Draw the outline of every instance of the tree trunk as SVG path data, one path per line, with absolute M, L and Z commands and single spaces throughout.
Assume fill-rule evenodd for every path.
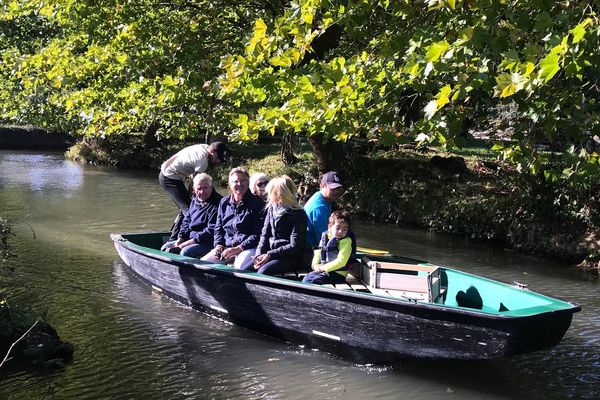
M 293 154 L 292 137 L 289 133 L 285 133 L 282 135 L 281 148 L 281 158 L 285 165 L 294 165 L 297 161 L 297 157 Z
M 340 166 L 342 165 L 345 158 L 345 154 L 342 143 L 332 140 L 324 141 L 322 134 L 309 136 L 309 142 L 311 146 L 315 160 L 316 160 L 319 172 L 322 173 L 333 170 L 339 170 Z
M 143 143 L 143 147 L 146 149 L 151 149 L 157 147 L 158 141 L 156 134 L 161 124 L 157 121 L 153 121 L 147 128 L 144 134 Z

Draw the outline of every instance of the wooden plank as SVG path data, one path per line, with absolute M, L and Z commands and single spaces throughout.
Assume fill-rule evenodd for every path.
M 387 290 L 387 291 L 391 297 L 400 298 L 411 300 L 422 301 L 427 301 L 427 293 L 425 292 L 418 292 L 403 290 L 402 291 L 396 290 Z
M 347 283 L 353 290 L 358 291 L 364 291 L 368 292 L 369 288 L 360 280 L 353 276 L 349 274 L 347 277 L 346 281 Z
M 343 290 L 353 290 L 353 288 L 347 283 L 338 283 L 340 284 L 335 284 L 336 289 Z
M 370 292 L 377 295 L 389 297 L 392 297 L 389 292 L 383 289 L 371 288 L 369 288 Z
M 428 272 L 429 273 L 434 271 L 439 267 L 435 266 L 420 265 L 410 264 L 405 264 L 385 262 L 377 262 L 377 269 L 386 269 L 404 271 Z
M 296 280 L 298 277 L 296 273 L 294 272 L 287 272 L 283 274 L 283 276 L 284 278 L 289 279 Z

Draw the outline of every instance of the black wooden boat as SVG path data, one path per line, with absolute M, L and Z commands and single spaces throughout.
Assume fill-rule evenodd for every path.
M 580 306 L 509 285 L 452 269 L 395 256 L 369 256 L 353 274 L 361 279 L 350 277 L 349 284 L 321 286 L 301 283 L 297 274 L 283 277 L 265 276 L 158 250 L 164 240 L 164 233 L 139 233 L 135 234 L 111 234 L 116 250 L 126 265 L 137 275 L 164 294 L 192 307 L 249 329 L 291 342 L 324 350 L 358 362 L 386 363 L 406 358 L 479 360 L 501 358 L 551 347 L 558 344 L 569 327 L 574 313 L 580 310 Z

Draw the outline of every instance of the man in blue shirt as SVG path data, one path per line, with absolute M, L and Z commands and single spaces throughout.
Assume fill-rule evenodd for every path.
M 311 197 L 303 207 L 308 217 L 308 222 L 306 239 L 311 248 L 315 248 L 319 246 L 320 239 L 323 232 L 327 231 L 328 227 L 328 220 L 332 211 L 332 207 L 331 203 L 337 199 L 343 192 L 343 186 L 339 177 L 335 171 L 329 171 L 323 175 L 320 185 L 320 190 Z

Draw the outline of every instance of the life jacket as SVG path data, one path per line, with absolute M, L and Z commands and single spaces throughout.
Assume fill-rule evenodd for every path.
M 338 246 L 340 240 L 335 237 L 328 239 L 328 233 L 327 231 L 322 234 L 320 242 L 320 259 L 321 263 L 326 263 L 334 260 L 338 256 L 339 252 Z M 340 270 L 348 270 L 353 261 L 356 257 L 356 240 L 354 234 L 349 230 L 347 236 L 351 239 L 351 243 L 352 249 L 351 255 L 344 267 L 340 268 Z

